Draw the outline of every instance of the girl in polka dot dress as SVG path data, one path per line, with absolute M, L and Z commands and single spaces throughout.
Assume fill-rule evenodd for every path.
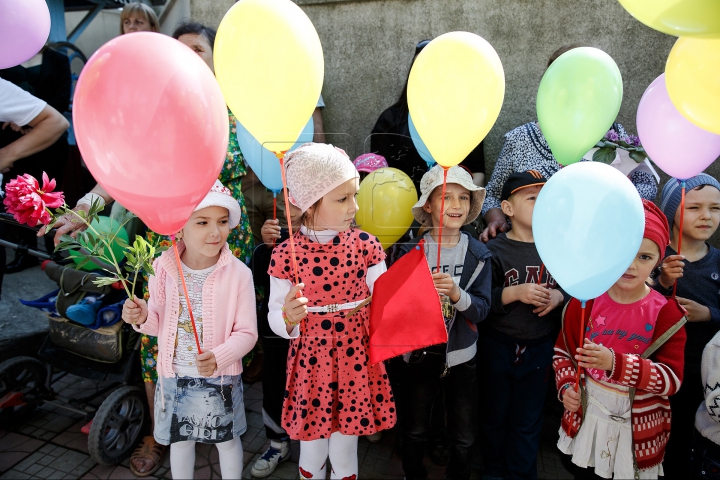
M 395 402 L 383 363 L 369 366 L 367 358 L 369 307 L 362 302 L 371 295 L 375 280 L 386 270 L 381 244 L 376 238 L 352 226 L 357 206 L 355 199 L 359 186 L 358 172 L 343 151 L 326 144 L 305 144 L 285 157 L 289 200 L 303 211 L 301 229 L 294 237 L 295 263 L 288 240 L 273 250 L 269 272 L 271 279 L 268 320 L 275 334 L 291 340 L 288 356 L 287 377 L 282 422 L 290 437 L 301 441 L 299 472 L 302 479 L 325 479 L 328 456 L 332 465 L 331 479 L 356 479 L 358 470 L 357 451 L 358 437 L 391 428 L 396 422 Z M 295 284 L 295 264 L 300 282 Z

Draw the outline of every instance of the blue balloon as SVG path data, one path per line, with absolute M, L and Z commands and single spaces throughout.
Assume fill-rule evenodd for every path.
M 277 156 L 272 152 L 263 146 L 236 120 L 237 138 L 240 149 L 247 163 L 259 178 L 263 185 L 275 194 L 281 192 L 283 187 L 280 166 Z M 289 151 L 293 150 L 305 143 L 313 141 L 314 129 L 314 123 L 311 117 L 293 146 Z
M 624 274 L 638 253 L 643 238 L 645 221 L 644 210 L 640 196 L 628 178 L 615 168 L 599 162 L 579 162 L 563 168 L 550 179 L 541 190 L 535 204 L 532 220 L 533 235 L 540 256 L 548 271 L 565 291 L 582 302 L 601 296 Z
M 416 149 L 423 160 L 427 162 L 428 168 L 430 168 L 437 163 L 434 159 L 426 146 L 420 137 L 420 136 L 415 127 L 409 114 L 408 115 L 408 121 L 411 138 Z

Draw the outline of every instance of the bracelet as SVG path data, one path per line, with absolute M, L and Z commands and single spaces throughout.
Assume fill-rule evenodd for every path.
M 300 322 L 292 322 L 288 317 L 284 305 L 281 309 L 282 313 L 282 317 L 286 325 L 293 327 L 297 326 Z
M 91 206 L 97 200 L 101 206 L 104 206 L 106 203 L 105 199 L 100 195 L 92 192 L 85 195 L 77 202 L 77 206 L 82 205 L 86 205 Z

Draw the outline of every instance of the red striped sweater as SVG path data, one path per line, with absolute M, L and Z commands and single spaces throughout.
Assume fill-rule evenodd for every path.
M 637 355 L 613 353 L 613 370 L 610 375 L 611 379 L 623 385 L 636 388 L 631 415 L 635 458 L 639 469 L 652 468 L 662 462 L 670 433 L 671 414 L 668 396 L 677 392 L 681 386 L 686 335 L 684 327 L 673 335 L 646 360 Z M 581 320 L 581 302 L 573 298 L 567 306 L 563 318 L 563 331 L 557 340 L 553 361 L 556 383 L 561 396 L 565 384 L 574 384 L 576 372 L 575 354 L 578 344 Z M 686 313 L 672 297 L 660 311 L 651 344 L 665 332 L 680 321 Z M 578 432 L 582 423 L 582 408 L 573 413 L 566 410 L 562 418 L 562 428 L 569 437 L 573 438 Z M 586 303 L 586 319 L 592 310 L 592 300 Z

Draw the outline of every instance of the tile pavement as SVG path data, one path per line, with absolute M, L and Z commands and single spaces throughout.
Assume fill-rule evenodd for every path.
M 88 454 L 87 437 L 80 430 L 87 422 L 79 415 L 50 404 L 45 404 L 32 413 L 23 423 L 12 426 L 0 425 L 0 479 L 60 479 L 65 478 L 100 479 L 131 479 L 136 478 L 130 471 L 128 458 L 118 465 L 108 466 L 96 464 Z M 401 461 L 395 448 L 396 431 L 387 431 L 379 443 L 372 444 L 362 438 L 358 446 L 359 478 L 398 480 L 403 478 Z M 244 451 L 243 479 L 251 479 L 250 470 L 253 463 L 265 450 L 268 444 L 263 427 L 261 410 L 262 396 L 261 387 L 258 383 L 245 388 L 245 405 L 247 412 L 248 429 L 242 437 Z M 538 461 L 539 478 L 566 479 L 573 478 L 563 466 L 559 455 L 554 446 L 559 418 L 556 412 L 548 411 L 541 441 L 542 445 Z M 207 445 L 197 445 L 195 479 L 221 479 L 217 450 Z M 56 382 L 53 387 L 64 397 L 85 396 L 104 384 L 68 375 Z M 270 479 L 298 479 L 299 443 L 292 444 L 290 460 L 280 464 Z M 169 455 L 166 455 L 162 466 L 152 478 L 171 479 Z M 426 460 L 431 480 L 443 478 L 444 469 Z M 481 455 L 475 455 L 479 459 L 473 466 L 472 479 L 480 478 L 482 473 Z M 96 406 L 101 402 L 101 398 L 95 401 Z

